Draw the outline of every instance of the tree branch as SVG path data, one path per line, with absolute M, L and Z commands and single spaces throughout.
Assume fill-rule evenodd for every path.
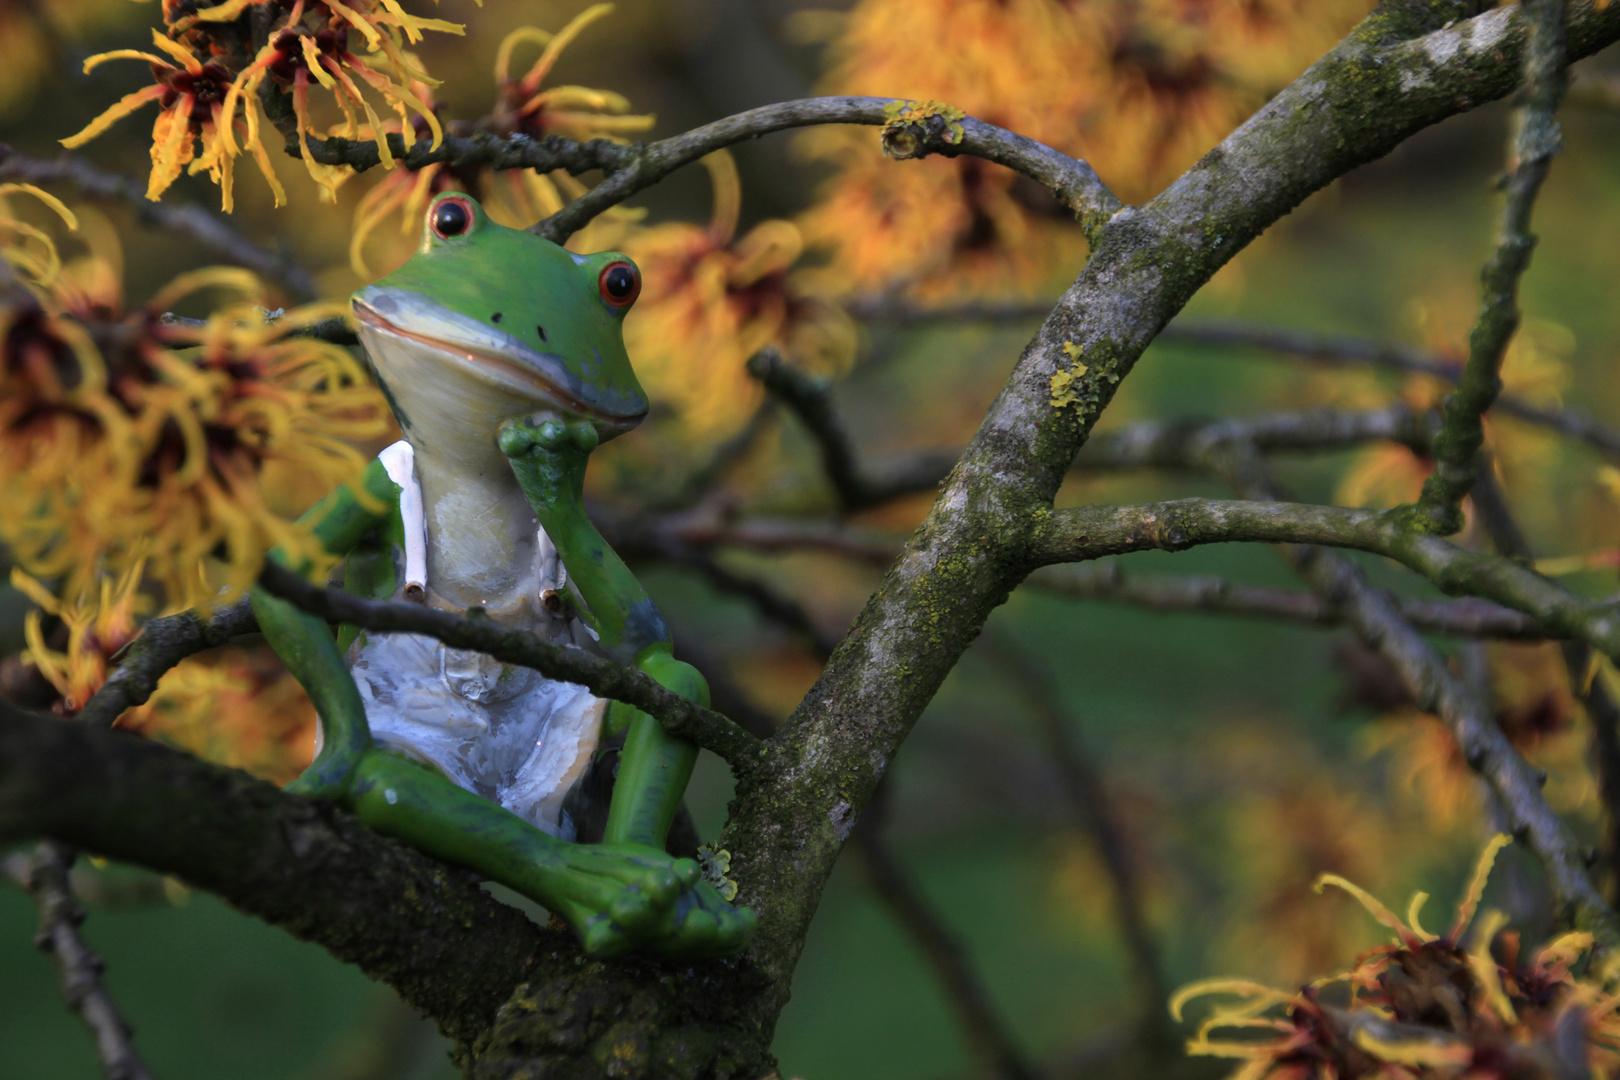
M 1575 926 L 1591 931 L 1606 948 L 1620 945 L 1620 920 L 1589 879 L 1579 847 L 1541 792 L 1544 778 L 1523 759 L 1496 722 L 1488 702 L 1465 679 L 1453 673 L 1445 660 L 1402 616 L 1391 593 L 1372 585 L 1363 569 L 1343 553 L 1316 546 L 1287 545 L 1282 552 L 1324 601 L 1342 609 L 1347 622 L 1396 669 L 1418 708 L 1438 715 L 1448 725 L 1467 763 L 1489 783 L 1508 818 L 1509 828 L 1535 851 L 1544 866 L 1554 895 Z M 1224 457 L 1221 470 L 1239 493 L 1261 501 L 1280 497 L 1257 454 L 1251 448 L 1233 447 Z
M 1406 345 L 1382 343 L 1365 339 L 1238 323 L 1176 323 L 1164 328 L 1157 340 L 1222 347 L 1260 349 L 1331 365 L 1381 368 L 1426 376 L 1454 385 L 1460 381 L 1461 367 L 1452 359 Z M 1509 394 L 1497 397 L 1494 407 L 1497 411 L 1539 426 L 1547 427 L 1585 443 L 1607 457 L 1620 458 L 1620 433 L 1580 410 L 1541 407 Z
M 820 450 L 824 471 L 846 512 L 865 509 L 893 499 L 935 487 L 948 473 L 958 455 L 948 452 L 920 455 L 902 461 L 884 476 L 868 476 L 858 463 L 853 443 L 831 399 L 831 384 L 826 380 L 813 378 L 787 362 L 777 349 L 767 347 L 748 360 L 747 371 L 803 423 Z
M 607 176 L 599 185 L 530 230 L 559 243 L 600 213 L 711 152 L 768 133 L 804 126 L 834 123 L 886 125 L 892 120 L 887 108 L 898 99 L 869 97 L 821 97 L 770 105 L 753 109 L 657 142 L 619 148 L 619 158 L 606 168 Z M 945 131 L 933 131 L 918 124 L 906 125 L 903 133 L 910 141 L 898 156 L 908 157 L 973 155 L 1006 166 L 1045 185 L 1077 218 L 1089 237 L 1123 206 L 1088 165 L 1037 142 L 971 117 L 962 117 L 957 142 L 948 141 Z M 893 153 L 897 130 L 886 126 L 885 144 Z
M 1119 562 L 1112 560 L 1101 563 L 1047 566 L 1032 573 L 1024 584 L 1067 597 L 1123 603 L 1165 612 L 1197 612 L 1277 619 L 1326 627 L 1343 625 L 1344 614 L 1310 593 L 1256 586 L 1212 576 L 1128 575 Z M 1545 632 L 1530 616 L 1482 599 L 1418 600 L 1399 596 L 1395 602 L 1403 618 L 1425 633 L 1531 641 L 1546 640 Z
M 1028 548 L 1031 565 L 1090 560 L 1108 555 L 1151 549 L 1178 551 L 1206 544 L 1240 540 L 1353 548 L 1386 556 L 1427 577 L 1447 593 L 1484 597 L 1532 617 L 1549 637 L 1582 639 L 1611 657 L 1620 656 L 1620 610 L 1612 603 L 1587 600 L 1510 559 L 1469 551 L 1434 537 L 1416 534 L 1405 528 L 1402 515 L 1311 504 L 1188 499 L 1120 507 L 1085 507 L 1054 512 Z
M 1435 470 L 1426 480 L 1415 510 L 1428 527 L 1442 536 L 1457 532 L 1463 525 L 1460 504 L 1473 485 L 1478 470 L 1477 459 L 1484 436 L 1482 418 L 1501 390 L 1500 370 L 1508 345 L 1521 320 L 1517 300 L 1520 279 L 1529 263 L 1537 239 L 1528 231 L 1534 202 L 1563 138 L 1555 115 L 1566 85 L 1564 29 L 1565 0 L 1521 0 L 1519 7 L 1529 25 L 1529 42 L 1524 55 L 1525 101 L 1516 114 L 1509 175 L 1504 180 L 1507 198 L 1497 245 L 1482 274 L 1484 292 L 1480 317 L 1471 335 L 1469 356 L 1457 389 L 1444 404 L 1444 424 L 1434 443 Z
M 1031 705 L 1072 821 L 1092 837 L 1113 887 L 1116 916 L 1131 958 L 1138 1006 L 1145 1034 L 1156 1041 L 1173 1042 L 1163 1020 L 1170 989 L 1165 985 L 1156 944 L 1146 922 L 1141 883 L 1129 853 L 1124 833 L 1108 801 L 1102 777 L 1074 732 L 1050 673 L 996 636 L 988 633 L 981 641 L 991 659 L 1013 678 L 1017 691 Z
M 85 917 L 73 894 L 68 873 L 77 855 L 72 849 L 51 841 L 40 842 L 27 869 L 24 884 L 38 906 L 40 919 L 35 945 L 52 956 L 58 968 L 66 1001 L 90 1029 L 96 1043 L 98 1057 L 107 1080 L 152 1080 L 152 1076 L 133 1044 L 132 1031 L 101 981 L 103 959 L 87 946 L 77 930 Z
M 1090 234 L 1124 205 L 1102 183 L 1090 166 L 1038 142 L 966 115 L 952 125 L 898 122 L 888 108 L 901 99 L 846 96 L 800 99 L 755 108 L 656 142 L 618 145 L 601 138 L 581 143 L 553 135 L 538 139 L 520 134 L 503 137 L 487 131 L 464 137 L 446 136 L 437 149 L 421 140 L 408 150 L 399 134 L 388 135 L 391 152 L 404 168 L 414 170 L 442 161 L 463 172 L 479 168 L 552 170 L 563 169 L 575 175 L 599 169 L 606 174 L 601 184 L 529 230 L 560 244 L 600 213 L 714 151 L 773 132 L 820 124 L 884 125 L 884 149 L 899 159 L 969 154 L 1008 167 L 1047 186 Z M 308 136 L 310 157 L 323 164 L 348 166 L 362 172 L 381 163 L 375 142 Z M 287 152 L 300 157 L 296 138 L 288 137 Z
M 1583 641 L 1565 641 L 1561 649 L 1573 697 L 1583 705 L 1592 728 L 1591 751 L 1600 797 L 1605 810 L 1604 835 L 1604 858 L 1609 874 L 1609 894 L 1612 900 L 1620 889 L 1620 706 L 1609 693 L 1603 681 L 1592 670 L 1592 649 Z M 1471 493 L 1477 517 L 1498 553 L 1526 564 L 1533 562 L 1534 552 L 1512 513 L 1486 455 L 1481 455 L 1478 478 Z
M 141 626 L 141 634 L 116 657 L 118 665 L 75 718 L 79 722 L 100 727 L 111 727 L 125 711 L 146 703 L 154 692 L 162 675 L 187 657 L 203 650 L 225 644 L 232 638 L 257 631 L 257 622 L 247 598 L 243 597 L 231 606 L 217 610 L 205 620 L 190 611 L 150 620 Z
M 522 914 L 495 901 L 461 873 L 369 829 L 329 805 L 282 793 L 271 785 L 122 732 L 98 730 L 0 707 L 0 844 L 42 836 L 176 876 L 190 885 L 215 893 L 244 911 L 327 948 L 334 956 L 395 987 L 408 1002 L 438 1020 L 452 1038 L 469 1039 L 485 1032 L 499 1007 L 553 950 L 577 957 L 570 933 L 540 931 Z
M 172 201 L 159 203 L 146 199 L 144 183 L 130 177 L 103 170 L 78 157 L 64 153 L 53 159 L 41 159 L 17 152 L 5 144 L 0 144 L 0 178 L 38 184 L 66 181 L 89 196 L 126 202 L 144 224 L 169 232 L 187 234 L 229 262 L 282 282 L 297 300 L 311 300 L 319 295 L 319 288 L 312 275 L 287 254 L 266 249 L 243 237 L 223 216 L 196 204 Z
M 350 623 L 368 630 L 421 633 L 457 648 L 479 651 L 502 661 L 536 670 L 554 679 L 583 685 L 599 697 L 623 701 L 657 718 L 666 729 L 716 753 L 740 772 L 758 763 L 765 749 L 761 741 L 722 715 L 678 696 L 638 670 L 580 649 L 558 645 L 532 633 L 500 624 L 473 608 L 464 616 L 417 604 L 365 600 L 333 588 L 319 587 L 277 563 L 266 561 L 259 582 L 269 592 L 329 621 Z

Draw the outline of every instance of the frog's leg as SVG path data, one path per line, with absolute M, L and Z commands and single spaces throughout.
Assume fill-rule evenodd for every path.
M 588 456 L 597 443 L 596 429 L 587 422 L 548 421 L 533 427 L 510 421 L 500 432 L 500 442 L 532 507 L 567 567 L 570 581 L 583 602 L 580 613 L 610 656 L 635 664 L 666 687 L 694 701 L 708 704 L 708 686 L 694 668 L 674 658 L 669 633 L 656 607 L 624 563 L 599 534 L 583 509 L 583 482 Z M 602 849 L 629 853 L 638 858 L 660 855 L 696 759 L 697 746 L 666 731 L 653 717 L 617 704 L 612 718 L 628 725 Z M 674 936 L 654 945 L 662 951 L 734 952 L 745 946 L 754 929 L 754 912 L 728 905 L 708 882 L 699 881 L 675 900 L 696 905 Z M 663 917 L 650 910 L 643 926 L 632 919 L 613 919 L 637 939 L 657 938 Z
M 305 687 L 321 719 L 323 743 L 320 755 L 288 789 L 297 793 L 337 797 L 345 789 L 371 739 L 360 695 L 325 622 L 256 586 L 249 593 L 262 632 L 289 671 Z M 360 482 L 371 499 L 364 503 L 348 485 L 341 486 L 309 510 L 301 520 L 314 523 L 315 536 L 330 554 L 348 554 L 368 532 L 396 516 L 400 490 L 379 460 L 371 462 Z M 279 551 L 270 556 L 284 562 Z

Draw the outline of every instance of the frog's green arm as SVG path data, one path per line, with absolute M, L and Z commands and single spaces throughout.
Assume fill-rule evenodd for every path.
M 708 704 L 708 687 L 696 669 L 674 658 L 669 632 L 657 608 L 626 565 L 601 536 L 583 509 L 583 482 L 588 455 L 598 442 L 595 428 L 587 422 L 548 421 L 534 428 L 510 422 L 500 430 L 500 444 L 541 524 L 554 543 L 585 608 L 581 613 L 611 656 L 633 662 L 667 688 L 693 701 Z M 615 702 L 608 727 L 627 723 L 628 728 L 603 842 L 628 842 L 662 847 L 695 763 L 697 746 L 667 732 L 653 717 Z
M 255 586 L 249 594 L 260 628 L 283 663 L 306 690 L 320 715 L 323 741 L 321 754 L 290 789 L 306 794 L 334 794 L 345 787 L 363 752 L 372 744 L 361 698 L 331 632 L 322 620 Z M 342 486 L 311 508 L 300 520 L 314 523 L 314 534 L 328 553 L 345 554 L 354 549 L 367 533 L 396 513 L 400 491 L 379 460 L 371 463 L 360 480 L 366 492 L 382 505 L 375 508 L 364 505 L 348 485 Z M 269 557 L 285 562 L 279 550 Z

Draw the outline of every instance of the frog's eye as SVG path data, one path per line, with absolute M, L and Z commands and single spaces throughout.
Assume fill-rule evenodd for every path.
M 636 300 L 641 289 L 641 277 L 637 269 L 633 264 L 623 261 L 616 261 L 605 266 L 599 277 L 599 288 L 603 300 L 612 307 L 627 308 Z
M 446 239 L 461 235 L 469 229 L 473 221 L 473 213 L 469 201 L 463 198 L 451 197 L 441 201 L 433 211 L 430 221 L 431 226 L 435 234 L 442 239 Z

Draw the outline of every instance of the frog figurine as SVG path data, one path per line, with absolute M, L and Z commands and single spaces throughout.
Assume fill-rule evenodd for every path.
M 306 515 L 326 550 L 346 557 L 345 588 L 366 598 L 412 600 L 457 613 L 479 609 L 490 618 L 632 664 L 677 694 L 707 705 L 708 687 L 694 668 L 676 659 L 661 613 L 584 513 L 583 483 L 589 454 L 599 443 L 636 427 L 649 408 L 623 344 L 622 319 L 640 293 L 640 271 L 620 253 L 578 256 L 543 238 L 497 225 L 466 193 L 446 192 L 428 206 L 421 248 L 399 270 L 353 295 L 361 338 L 405 439 L 379 454 L 360 481 L 369 497 L 340 487 Z M 320 720 L 315 759 L 289 790 L 336 800 L 372 827 L 532 898 L 573 927 L 589 955 L 612 956 L 635 950 L 675 957 L 725 955 L 742 950 L 752 936 L 755 914 L 726 902 L 693 861 L 666 855 L 665 843 L 698 750 L 631 706 L 595 699 L 585 688 L 407 633 L 330 632 L 324 622 L 257 588 L 251 598 L 265 636 L 314 701 Z M 624 739 L 600 842 L 579 842 L 587 777 L 600 745 Z

